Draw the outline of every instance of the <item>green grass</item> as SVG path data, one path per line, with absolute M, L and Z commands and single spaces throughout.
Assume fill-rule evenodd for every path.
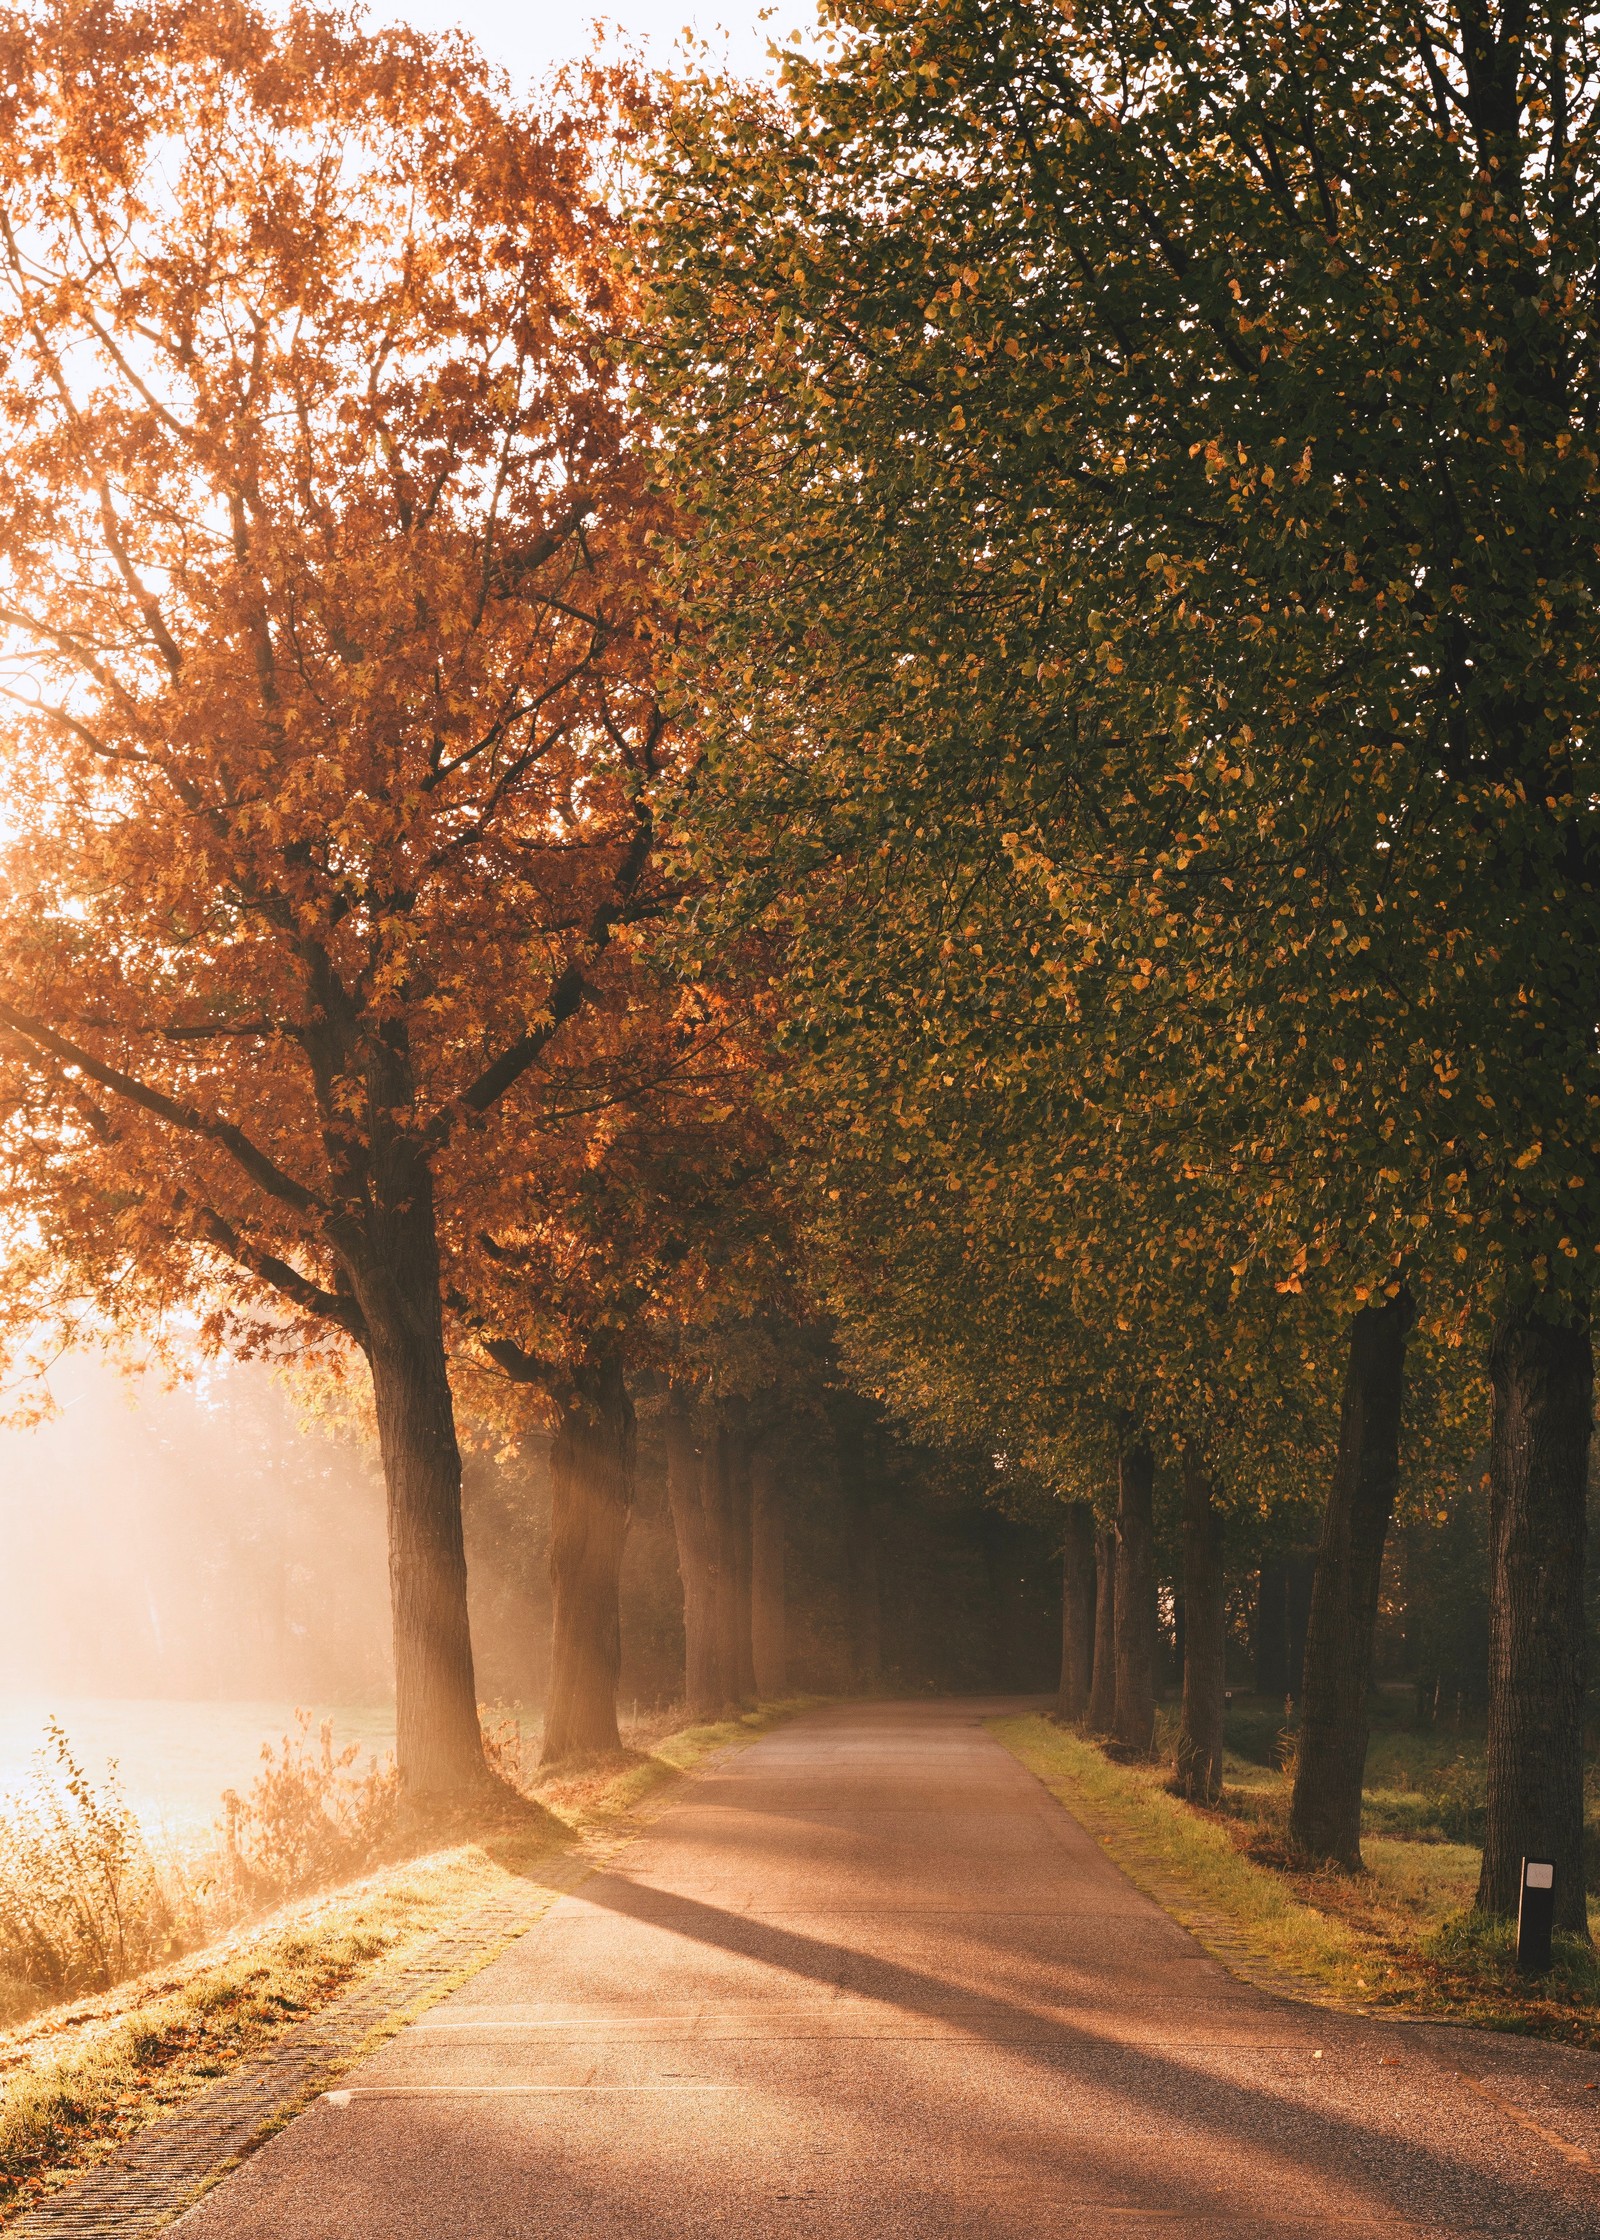
M 397 1959 L 537 1866 L 577 1850 L 603 1851 L 632 1832 L 628 1818 L 664 1785 L 728 1746 L 753 1738 L 809 1700 L 797 1698 L 717 1722 L 674 1727 L 662 1718 L 636 1747 L 598 1766 L 555 1773 L 530 1784 L 530 1810 L 476 1829 L 456 1824 L 421 1855 L 341 1889 L 285 1908 L 217 1945 L 92 2000 L 73 2002 L 0 2036 L 0 2223 L 9 2220 L 43 2194 L 236 2065 L 387 1961 Z
M 1600 2046 L 1600 1956 L 1575 1940 L 1558 1940 L 1557 1966 L 1535 1986 L 1516 1976 L 1511 1928 L 1471 1912 L 1480 1859 L 1476 1846 L 1448 1833 L 1481 1772 L 1461 1737 L 1382 1735 L 1374 1740 L 1362 1875 L 1295 1872 L 1282 1852 L 1289 1784 L 1281 1765 L 1270 1762 L 1283 1726 L 1281 1712 L 1267 1748 L 1266 1720 L 1247 1705 L 1242 1725 L 1231 1717 L 1224 1800 L 1216 1810 L 1192 1807 L 1170 1794 L 1168 1763 L 1114 1764 L 1094 1744 L 1042 1717 L 992 1721 L 997 1737 L 1077 1815 L 1127 1872 L 1240 1972 L 1342 2005 L 1405 2011 Z

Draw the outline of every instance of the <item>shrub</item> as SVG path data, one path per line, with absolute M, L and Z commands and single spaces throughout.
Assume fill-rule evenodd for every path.
M 1448 1841 L 1482 1844 L 1484 1834 L 1487 1802 L 1486 1769 L 1482 1761 L 1459 1755 L 1425 1779 L 1425 1789 L 1433 1808 L 1434 1820 Z
M 1257 1703 L 1231 1704 L 1226 1714 L 1225 1727 L 1226 1747 L 1237 1759 L 1260 1766 L 1273 1766 L 1278 1764 L 1285 1721 L 1282 1705 Z
M 524 1740 L 519 1717 L 513 1708 L 503 1704 L 479 1705 L 479 1719 L 485 1758 L 491 1774 L 519 1793 L 527 1793 Z
M 0 2015 L 11 2021 L 54 2001 L 103 1990 L 180 1950 L 194 1929 L 185 1905 L 168 1890 L 149 1853 L 138 1824 L 122 1795 L 114 1766 L 105 1785 L 96 1788 L 77 1761 L 59 1724 L 50 1719 L 28 1786 L 0 1818 Z
M 334 1751 L 331 1722 L 323 1721 L 313 1739 L 310 1714 L 302 1711 L 280 1744 L 262 1746 L 262 1770 L 245 1796 L 226 1790 L 221 1831 L 228 1880 L 245 1898 L 258 1903 L 294 1895 L 361 1873 L 384 1855 L 396 1835 L 399 1795 L 393 1760 L 364 1759 L 356 1742 Z

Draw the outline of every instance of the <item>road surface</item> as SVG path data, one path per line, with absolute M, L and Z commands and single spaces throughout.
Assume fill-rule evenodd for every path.
M 556 1906 L 506 1954 L 375 2055 L 178 2223 L 181 2240 L 747 2240 L 794 2234 L 826 2240 L 1222 2240 L 1431 2235 L 1600 2240 L 1600 2058 L 1460 2032 L 1333 2016 L 1239 1983 L 1121 1875 L 1077 1824 L 984 1730 L 981 1706 L 947 1703 L 834 1707 L 797 1719 L 689 1781 L 643 1837 Z

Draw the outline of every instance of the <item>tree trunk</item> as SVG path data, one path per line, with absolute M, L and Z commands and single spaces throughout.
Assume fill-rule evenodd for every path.
M 718 1634 L 718 1559 L 712 1520 L 707 1511 L 706 1428 L 702 1412 L 687 1394 L 675 1388 L 669 1397 L 665 1423 L 668 1491 L 684 1598 L 686 1708 L 693 1718 L 716 1718 L 725 1708 L 730 1696 L 722 1681 Z
M 873 1508 L 863 1506 L 854 1517 L 852 1538 L 855 1680 L 860 1689 L 874 1693 L 881 1686 L 883 1670 L 883 1635 L 878 1518 Z
M 1315 1573 L 1315 1552 L 1299 1551 L 1288 1557 L 1285 1568 L 1285 1633 L 1287 1668 L 1287 1696 L 1298 1703 L 1304 1694 L 1305 1647 Z
M 716 1556 L 715 1613 L 718 1677 L 725 1707 L 732 1707 L 753 1690 L 750 1632 L 749 1488 L 742 1413 L 729 1403 L 720 1403 L 712 1410 L 705 1447 L 705 1503 Z
M 558 1420 L 549 1455 L 552 1503 L 550 1568 L 553 1596 L 551 1678 L 546 1710 L 542 1756 L 545 1763 L 612 1753 L 620 1748 L 616 1709 L 621 1650 L 619 1592 L 620 1569 L 633 1501 L 635 1424 L 619 1356 L 607 1356 L 581 1375 L 558 1400 Z
M 874 1502 L 872 1420 L 865 1405 L 848 1395 L 838 1395 L 830 1408 L 843 1516 L 848 1537 L 847 1549 L 852 1685 L 867 1692 L 879 1688 L 882 1676 L 882 1615 L 880 1569 L 879 1522 Z
M 1491 1612 L 1486 1835 L 1476 1904 L 1487 1913 L 1516 1913 L 1523 1856 L 1553 1861 L 1556 1928 L 1588 1937 L 1583 1852 L 1584 1599 L 1587 1473 L 1592 1411 L 1593 1361 L 1590 1328 L 1550 1322 L 1527 1310 L 1502 1315 L 1492 1335 L 1489 1358 L 1493 1411 L 1490 1475 Z
M 751 1460 L 752 1653 L 756 1693 L 769 1701 L 785 1696 L 788 1686 L 786 1641 L 785 1578 L 785 1531 L 783 1489 L 775 1437 L 770 1433 L 756 1444 Z
M 730 1454 L 729 1513 L 733 1532 L 732 1565 L 735 1582 L 735 1694 L 741 1702 L 753 1701 L 757 1695 L 753 1643 L 753 1512 L 754 1490 L 748 1407 L 741 1399 L 730 1403 L 731 1450 Z
M 1095 1547 L 1096 1597 L 1090 1694 L 1086 1725 L 1096 1735 L 1110 1734 L 1114 1717 L 1116 1680 L 1115 1627 L 1117 1588 L 1117 1544 L 1114 1526 L 1099 1531 Z
M 1368 1738 L 1368 1698 L 1384 1547 L 1396 1495 L 1406 1345 L 1415 1310 L 1410 1295 L 1403 1288 L 1391 1302 L 1361 1309 L 1352 1321 L 1338 1448 L 1315 1569 L 1306 1638 L 1296 1771 L 1289 1821 L 1290 1843 L 1304 1856 L 1361 1872 L 1360 1833 L 1363 1778 Z
M 405 1789 L 416 1798 L 443 1799 L 464 1796 L 489 1786 L 478 1716 L 468 1612 L 461 1506 L 461 1468 L 442 1327 L 438 1259 L 431 1196 L 422 1188 L 406 1213 L 393 1219 L 392 1251 L 346 1263 L 363 1317 L 386 1492 L 396 1698 L 396 1762 Z
M 1288 1613 L 1288 1567 L 1285 1559 L 1274 1557 L 1263 1560 L 1258 1576 L 1253 1646 L 1253 1685 L 1256 1692 L 1282 1702 L 1290 1692 Z
M 1225 1696 L 1226 1594 L 1223 1517 L 1198 1455 L 1186 1446 L 1183 1463 L 1183 1597 L 1184 1643 L 1181 1722 L 1176 1755 L 1175 1786 L 1180 1794 L 1194 1801 L 1211 1801 L 1221 1793 Z
M 1089 1707 L 1093 1669 L 1096 1587 L 1095 1560 L 1095 1521 L 1089 1504 L 1075 1501 L 1066 1506 L 1063 1537 L 1062 1658 L 1056 1715 L 1064 1722 L 1076 1724 L 1084 1721 Z
M 1116 1689 L 1113 1734 L 1122 1748 L 1145 1756 L 1152 1750 L 1155 1720 L 1155 1670 L 1156 1594 L 1153 1500 L 1154 1460 L 1143 1445 L 1125 1448 L 1119 1457 L 1115 1634 Z

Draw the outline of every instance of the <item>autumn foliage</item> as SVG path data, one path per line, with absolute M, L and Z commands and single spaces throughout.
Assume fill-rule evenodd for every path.
M 50 1240 L 76 1292 L 142 1311 L 188 1299 L 237 1343 L 298 1327 L 354 1344 L 370 1363 L 389 1487 L 402 1772 L 416 1790 L 454 1790 L 481 1778 L 442 1301 L 471 1299 L 477 1236 L 450 1213 L 485 1171 L 505 1181 L 545 1156 L 537 1117 L 617 928 L 649 905 L 652 796 L 671 750 L 651 685 L 650 536 L 662 525 L 610 348 L 626 303 L 609 254 L 607 183 L 595 169 L 608 86 L 594 79 L 547 114 L 519 113 L 464 44 L 222 4 L 51 10 L 7 23 L 0 133 L 0 614 L 8 655 L 7 771 L 17 829 L 8 855 L 0 1003 L 9 1185 L 21 1226 Z

